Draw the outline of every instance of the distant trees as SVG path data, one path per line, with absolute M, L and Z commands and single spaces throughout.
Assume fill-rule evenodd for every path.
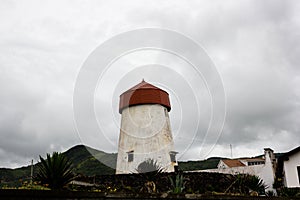
M 38 172 L 36 178 L 39 181 L 43 184 L 46 184 L 48 188 L 59 190 L 57 189 L 61 189 L 75 178 L 74 174 L 73 174 L 71 166 L 72 164 L 69 159 L 68 159 L 62 154 L 57 152 L 53 152 L 52 156 L 49 154 L 47 154 L 47 158 L 45 159 L 40 156 L 40 162 L 38 165 Z

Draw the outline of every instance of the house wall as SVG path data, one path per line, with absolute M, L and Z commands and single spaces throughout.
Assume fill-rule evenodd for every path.
M 261 171 L 256 174 L 256 175 L 260 177 L 268 187 L 266 190 L 272 190 L 275 192 L 274 188 L 273 190 L 273 185 L 275 176 L 275 173 L 272 160 L 273 158 L 273 152 L 265 151 L 265 163 L 262 168 Z
M 174 168 L 175 162 L 171 162 L 170 151 L 174 151 L 174 145 L 171 130 L 169 116 L 167 109 L 159 104 L 149 105 L 139 105 L 126 108 L 122 111 L 121 123 L 121 127 L 119 139 L 119 145 L 117 161 L 116 172 L 118 174 L 135 173 L 139 164 L 148 159 L 153 159 L 168 172 L 173 172 Z M 128 152 L 133 151 L 133 161 L 128 163 Z
M 218 169 L 228 169 L 229 167 L 221 160 L 220 160 L 217 166 Z
M 298 175 L 297 168 L 297 166 L 300 166 L 300 152 L 298 152 L 290 156 L 288 161 L 284 161 L 284 183 L 286 187 L 300 187 Z
M 265 164 L 261 165 L 242 166 L 240 167 L 232 167 L 230 168 L 225 165 L 223 161 L 220 161 L 219 166 L 218 164 L 219 169 L 214 169 L 200 170 L 198 171 L 205 172 L 213 172 L 229 174 L 247 174 L 259 176 L 264 182 L 267 187 L 269 187 L 265 190 L 271 190 L 275 191 L 273 188 L 274 178 L 275 176 L 273 168 L 272 161 L 271 156 L 272 158 L 272 152 L 270 155 L 269 151 L 265 151 Z M 226 166 L 225 167 L 222 168 L 222 166 Z

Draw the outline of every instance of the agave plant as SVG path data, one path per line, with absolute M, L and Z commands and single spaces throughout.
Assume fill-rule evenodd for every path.
M 245 181 L 246 187 L 247 187 L 251 190 L 256 192 L 260 194 L 264 194 L 265 193 L 265 189 L 267 189 L 268 188 L 260 177 L 254 175 L 250 175 L 248 176 L 247 176 Z
M 73 175 L 72 170 L 71 166 L 73 164 L 62 154 L 54 151 L 51 157 L 50 154 L 47 154 L 47 158 L 45 159 L 40 156 L 40 162 L 38 165 L 38 172 L 36 178 L 39 181 L 43 184 L 47 185 L 49 188 L 54 189 L 61 189 L 75 178 L 74 173 Z
M 173 193 L 177 194 L 182 193 L 185 188 L 185 184 L 184 179 L 182 174 L 180 175 L 181 174 L 177 174 L 175 178 L 175 180 L 173 180 L 173 178 L 169 176 L 168 178 L 169 178 L 171 184 L 172 190 Z
M 158 162 L 152 159 L 149 159 L 139 164 L 137 169 L 135 170 L 139 173 L 145 173 L 154 172 L 159 173 L 163 172 L 163 168 L 157 163 Z

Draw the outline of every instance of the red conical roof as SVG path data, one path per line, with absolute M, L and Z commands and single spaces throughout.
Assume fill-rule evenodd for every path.
M 159 104 L 165 107 L 170 111 L 171 109 L 169 98 L 169 96 L 167 92 L 157 87 L 142 80 L 142 82 L 131 88 L 120 95 L 119 109 L 119 113 L 121 114 L 123 109 L 130 106 L 146 104 Z

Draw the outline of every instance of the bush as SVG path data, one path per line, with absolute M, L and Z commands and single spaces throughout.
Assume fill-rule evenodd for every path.
M 285 188 L 287 187 L 283 188 L 280 190 L 279 191 L 279 196 L 286 197 L 299 197 L 300 195 L 300 188 Z
M 52 189 L 61 189 L 74 179 L 74 175 L 71 168 L 72 163 L 62 154 L 54 151 L 51 157 L 50 154 L 47 154 L 47 158 L 45 159 L 40 156 L 41 161 L 38 165 L 38 171 L 36 179 L 42 183 L 43 184 Z

